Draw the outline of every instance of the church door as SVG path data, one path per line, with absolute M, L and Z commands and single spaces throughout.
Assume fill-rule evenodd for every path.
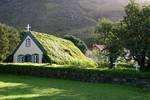
M 25 62 L 32 62 L 32 56 L 30 55 L 25 55 Z
M 34 54 L 33 56 L 32 54 L 32 63 L 38 63 L 39 61 L 39 55 L 38 54 Z

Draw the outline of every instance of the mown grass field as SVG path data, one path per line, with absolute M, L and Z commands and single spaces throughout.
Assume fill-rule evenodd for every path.
M 82 82 L 65 80 L 55 79 L 44 78 L 34 77 L 24 76 L 16 75 L 4 74 L 0 74 L 0 100 L 149 100 L 150 96 L 150 91 L 146 91 L 142 89 L 128 86 L 124 85 L 100 84 L 95 84 Z

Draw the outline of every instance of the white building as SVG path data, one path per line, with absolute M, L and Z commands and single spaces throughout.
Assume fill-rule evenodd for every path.
M 16 63 L 30 62 L 35 63 L 42 63 L 43 54 L 43 50 L 40 45 L 38 41 L 32 36 L 31 32 L 25 32 L 25 36 L 21 43 L 20 44 L 16 49 L 13 54 L 13 62 Z

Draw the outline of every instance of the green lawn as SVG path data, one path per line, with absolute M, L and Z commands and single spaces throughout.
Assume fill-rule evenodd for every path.
M 56 79 L 42 78 L 16 75 L 0 74 L 0 100 L 14 100 L 12 99 L 19 100 L 149 100 L 150 96 L 150 91 L 145 91 L 139 88 L 132 87 L 123 85 L 105 84 L 97 84 L 87 83 L 75 81 L 64 80 Z

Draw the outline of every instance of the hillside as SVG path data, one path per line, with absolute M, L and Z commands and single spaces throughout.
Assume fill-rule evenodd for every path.
M 23 29 L 27 24 L 31 24 L 33 30 L 44 32 L 53 33 L 56 35 L 60 35 L 55 33 L 61 33 L 62 36 L 66 32 L 83 33 L 79 35 L 84 37 L 86 35 L 82 34 L 89 31 L 87 30 L 91 30 L 95 23 L 98 18 L 106 17 L 111 19 L 114 20 L 118 20 L 122 18 L 125 14 L 124 13 L 123 7 L 127 4 L 127 0 L 115 0 L 115 3 L 114 0 L 0 0 L 0 22 Z M 141 1 L 146 1 L 144 0 L 138 0 Z
M 95 25 L 95 20 L 100 17 L 108 17 L 112 19 L 117 20 L 121 18 L 124 14 L 122 7 L 122 6 L 124 2 L 118 2 L 121 0 L 116 0 L 113 2 L 114 0 L 0 0 L 0 22 L 19 27 L 20 28 L 24 28 L 28 23 L 32 25 L 32 29 L 38 31 L 54 33 L 58 33 L 70 31 L 79 30 L 86 28 L 86 29 Z M 120 1 L 124 1 L 126 0 L 122 0 Z
M 96 66 L 96 63 L 90 59 L 85 56 L 73 43 L 67 40 L 53 36 L 54 35 L 50 35 L 43 33 L 35 32 L 31 32 L 34 37 L 38 40 L 41 45 L 42 43 L 42 45 L 44 49 L 45 50 L 44 55 L 47 55 L 47 58 L 45 59 L 50 59 L 51 61 L 52 62 L 57 64 L 66 65 L 74 65 L 90 67 L 92 66 L 92 67 Z

